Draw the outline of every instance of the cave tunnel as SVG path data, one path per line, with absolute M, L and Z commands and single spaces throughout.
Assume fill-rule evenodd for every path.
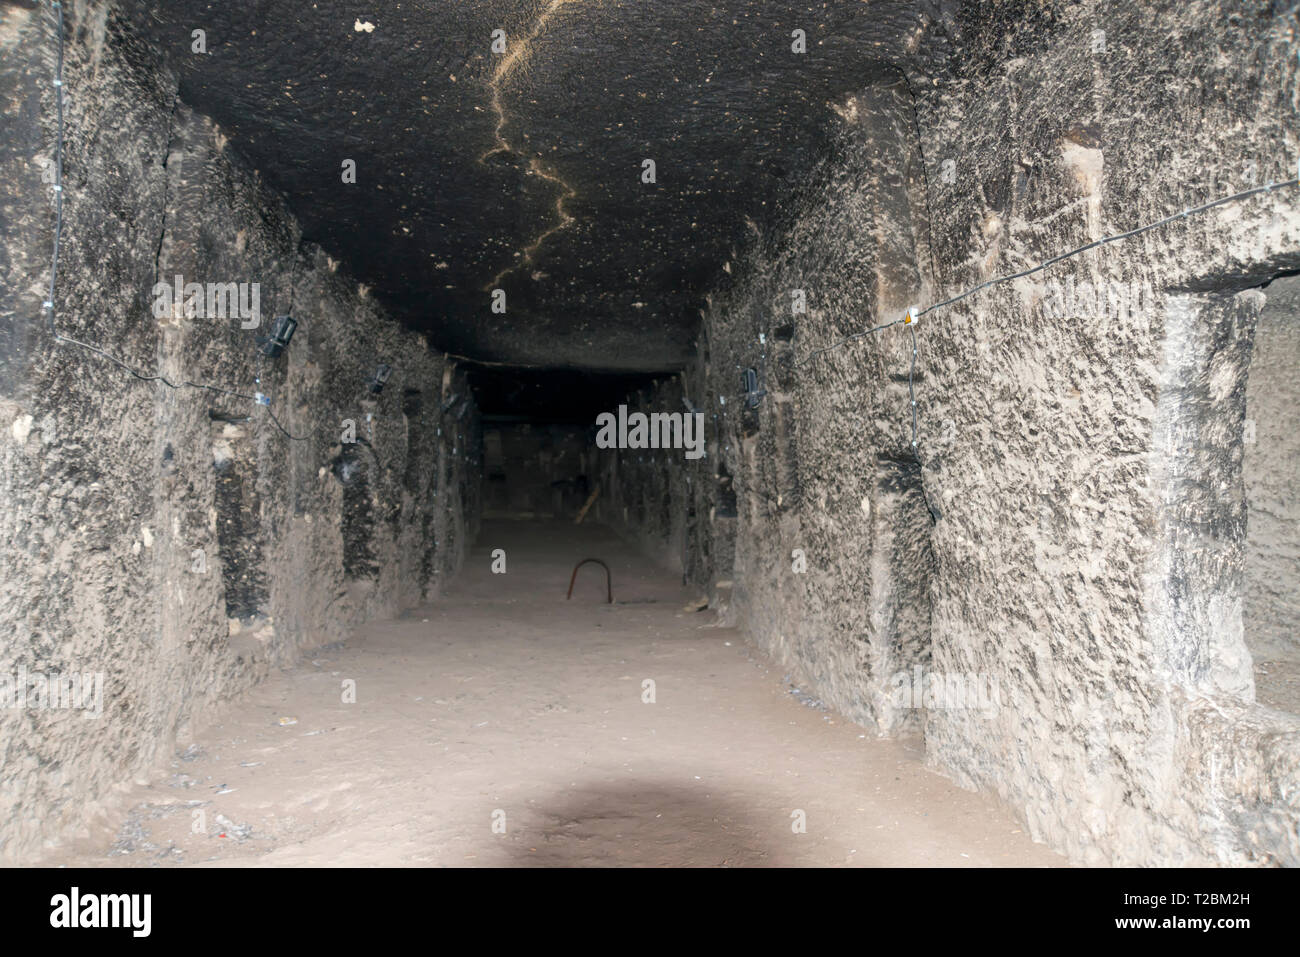
M 1300 378 L 1300 79 L 1295 6 L 1267 0 L 1021 0 L 312 2 L 0 0 L 0 330 L 0 551 L 0 862 L 13 867 L 367 866 L 1292 867 L 1300 864 Z

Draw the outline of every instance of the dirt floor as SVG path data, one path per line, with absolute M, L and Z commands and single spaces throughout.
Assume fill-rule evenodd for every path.
M 785 865 L 1059 866 L 1063 859 L 1031 841 L 1005 809 L 923 768 L 920 741 L 880 740 L 831 713 L 788 681 L 734 630 L 712 627 L 713 613 L 689 610 L 696 595 L 603 529 L 559 524 L 489 522 L 465 568 L 441 600 L 398 619 L 368 626 L 342 645 L 319 649 L 235 703 L 148 786 L 134 787 L 111 823 L 77 844 L 54 850 L 44 863 L 89 866 L 278 865 L 669 865 L 702 866 Z M 615 605 L 606 605 L 602 570 L 584 566 L 571 602 L 564 597 L 573 563 L 588 556 L 602 557 L 612 568 Z M 506 549 L 506 574 L 492 574 L 492 549 Z M 355 681 L 355 704 L 342 701 L 347 680 Z M 653 680 L 654 703 L 644 703 L 646 679 Z

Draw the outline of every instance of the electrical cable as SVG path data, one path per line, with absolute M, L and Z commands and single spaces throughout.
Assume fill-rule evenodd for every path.
M 1025 270 L 989 279 L 954 296 L 931 305 L 912 314 L 913 322 L 935 310 L 955 304 L 988 287 L 1032 275 L 1088 250 L 1135 236 L 1188 216 L 1203 212 L 1221 205 L 1242 200 L 1254 195 L 1300 185 L 1300 176 L 1290 180 L 1266 184 L 1190 208 L 1136 228 L 1099 239 L 1055 256 Z M 829 345 L 812 351 L 797 364 L 802 365 L 822 354 L 839 348 L 847 343 L 908 321 L 903 317 L 845 337 Z
M 1286 181 L 1271 183 L 1190 208 L 1128 231 L 1099 239 L 1051 258 L 1026 270 L 988 280 L 958 295 L 934 304 L 918 312 L 914 318 L 919 318 L 934 310 L 953 304 L 989 286 L 1024 277 L 1041 271 L 1059 262 L 1091 249 L 1141 234 L 1187 216 L 1203 212 L 1221 205 L 1242 200 L 1254 195 L 1300 184 L 1300 177 Z
M 1255 195 L 1293 186 L 1300 185 L 1300 176 L 1291 180 L 1271 183 L 1244 191 L 1188 209 L 1134 229 L 1102 238 L 1053 257 L 1028 269 L 987 280 L 957 295 L 933 304 L 914 313 L 909 310 L 903 317 L 851 335 L 810 353 L 795 364 L 800 367 L 817 356 L 837 349 L 851 341 L 868 336 L 901 323 L 906 323 L 911 336 L 912 350 L 908 381 L 911 416 L 912 448 L 917 449 L 917 416 L 914 385 L 914 379 L 917 351 L 914 321 L 933 311 L 956 303 L 988 287 L 1031 275 L 1088 250 L 1135 236 L 1182 218 Z
M 260 393 L 252 394 L 186 379 L 176 384 L 161 374 L 144 373 L 102 348 L 59 333 L 56 326 L 54 307 L 63 223 L 63 181 L 64 125 L 63 93 L 64 81 L 64 20 L 61 0 L 51 0 L 50 7 L 57 16 L 57 72 L 53 83 L 56 95 L 57 119 L 55 174 L 56 217 L 49 294 L 42 307 L 46 312 L 49 332 L 56 342 L 68 343 L 102 356 L 137 379 L 147 382 L 158 382 L 174 390 L 186 387 L 213 392 L 251 401 L 264 406 L 271 421 L 279 431 L 292 441 L 306 441 L 310 436 L 296 436 L 284 427 L 271 408 L 269 398 Z
M 912 347 L 908 381 L 910 406 L 911 406 L 912 446 L 914 450 L 917 446 L 917 416 L 914 385 L 914 377 L 917 353 L 917 346 L 914 326 L 909 324 L 908 328 L 911 338 Z
M 868 336 L 903 322 L 902 318 L 860 332 L 852 334 L 828 346 L 813 351 L 796 364 L 802 365 L 819 355 L 837 349 L 851 341 Z
M 187 387 L 210 391 L 252 401 L 265 406 L 272 423 L 291 441 L 304 441 L 309 437 L 292 435 L 282 424 L 269 405 L 269 398 L 258 393 L 254 395 L 190 380 L 175 384 L 160 374 L 143 373 L 101 348 L 57 333 L 54 304 L 63 224 L 63 188 L 64 112 L 63 108 L 64 64 L 64 21 L 61 0 L 51 0 L 50 6 L 57 16 L 57 72 L 54 81 L 57 109 L 57 129 L 55 175 L 56 217 L 49 296 L 43 304 L 46 311 L 49 331 L 56 342 L 67 342 L 102 356 L 140 380 L 159 382 L 173 389 Z M 913 425 L 912 445 L 916 446 L 916 414 L 913 384 L 916 354 L 915 332 L 909 323 L 935 310 L 955 304 L 989 287 L 1034 274 L 1091 249 L 1136 236 L 1174 221 L 1259 194 L 1300 184 L 1298 177 L 1287 181 L 1271 183 L 1190 208 L 1128 231 L 1102 238 L 1053 257 L 1028 269 L 987 280 L 954 296 L 931 305 L 906 318 L 901 318 L 845 337 L 825 347 L 815 350 L 796 363 L 800 367 L 819 355 L 838 349 L 847 343 L 908 321 L 913 346 L 909 380 Z

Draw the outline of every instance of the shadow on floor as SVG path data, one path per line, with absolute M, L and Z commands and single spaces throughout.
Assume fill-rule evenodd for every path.
M 509 843 L 509 866 L 699 866 L 777 866 L 793 863 L 790 855 L 777 847 L 782 840 L 797 840 L 780 811 L 773 811 L 770 820 L 761 820 L 711 790 L 661 782 L 628 782 L 620 784 L 589 785 L 557 794 L 534 804 Z

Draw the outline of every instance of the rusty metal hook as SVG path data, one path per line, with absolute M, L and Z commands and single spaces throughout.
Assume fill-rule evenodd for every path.
M 594 558 L 588 558 L 582 560 L 575 565 L 571 578 L 566 600 L 571 599 L 577 573 L 580 567 L 588 563 L 594 563 L 599 565 L 606 571 L 607 591 L 607 602 L 613 605 L 612 590 L 612 580 L 609 567 L 601 560 Z

